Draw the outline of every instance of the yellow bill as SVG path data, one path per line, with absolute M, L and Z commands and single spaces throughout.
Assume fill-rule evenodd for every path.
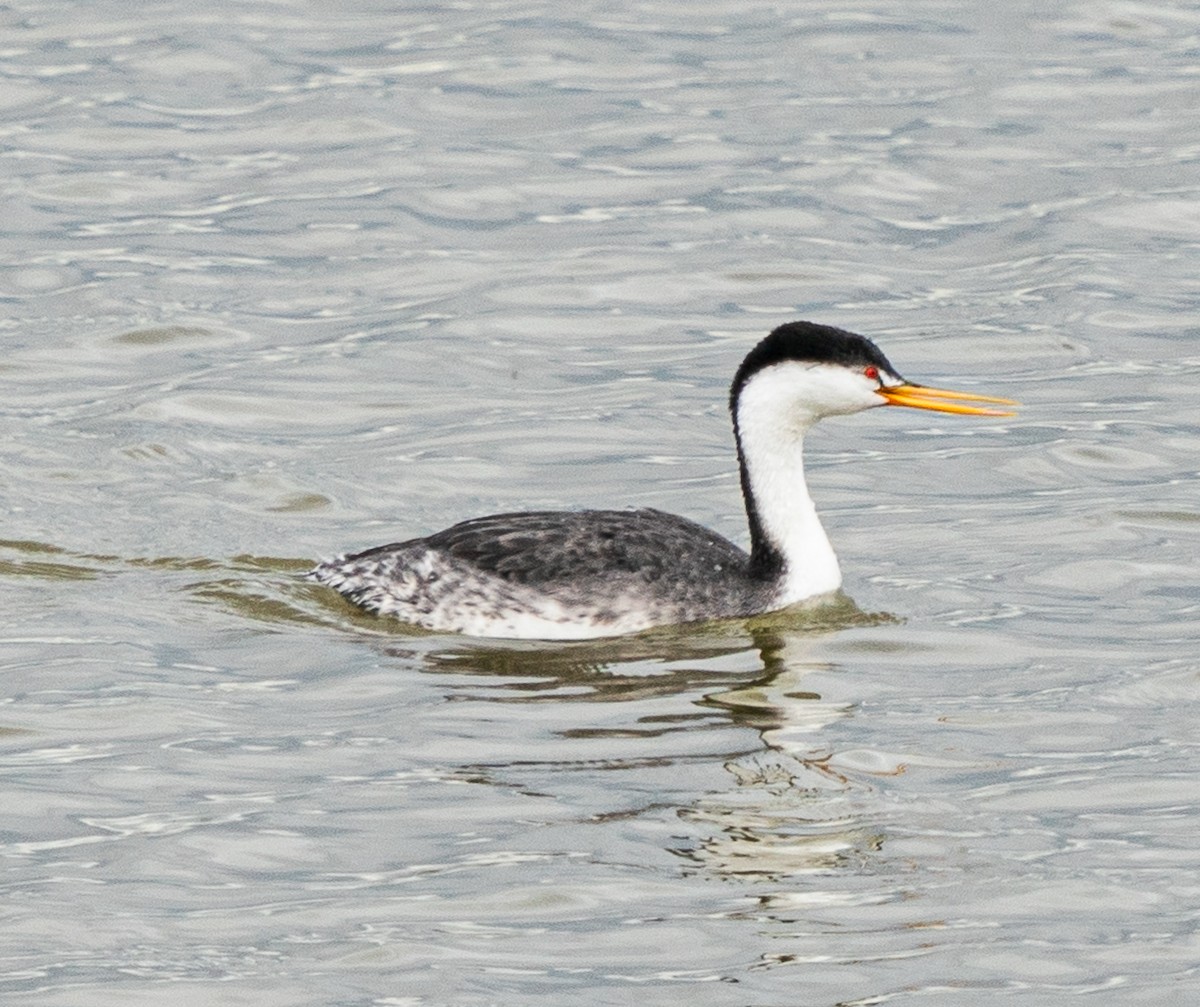
M 881 388 L 876 391 L 889 404 L 948 413 L 987 416 L 1014 416 L 1013 410 L 1003 410 L 959 404 L 965 402 L 978 402 L 1009 406 L 1019 405 L 1014 400 L 934 388 L 906 383 L 899 385 Z

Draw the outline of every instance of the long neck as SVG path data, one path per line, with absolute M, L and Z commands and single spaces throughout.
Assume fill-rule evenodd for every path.
M 748 516 L 751 541 L 750 573 L 757 579 L 778 582 L 778 604 L 785 605 L 838 589 L 842 581 L 837 559 L 819 519 L 805 481 L 803 459 L 803 436 L 815 418 L 796 412 L 792 396 L 763 374 L 744 386 L 733 408 L 742 489 Z

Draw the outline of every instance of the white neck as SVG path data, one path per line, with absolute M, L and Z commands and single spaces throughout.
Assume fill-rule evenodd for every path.
M 759 536 L 765 541 L 753 545 L 774 552 L 783 561 L 777 603 L 782 606 L 837 590 L 842 582 L 837 558 L 822 526 L 805 482 L 803 460 L 803 437 L 820 414 L 805 408 L 797 402 L 795 374 L 790 366 L 776 366 L 757 373 L 744 385 L 737 402 L 735 421 L 744 473 L 743 485 L 748 510 L 757 515 Z

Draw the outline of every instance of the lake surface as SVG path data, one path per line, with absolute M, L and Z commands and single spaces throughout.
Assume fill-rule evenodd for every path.
M 0 540 L 0 990 L 7 1005 L 106 1005 L 911 1004 L 1181 1004 L 1200 996 L 1200 586 L 1200 118 L 1200 7 L 1194 4 L 731 3 L 547 4 L 17 3 L 0 10 L 0 298 Z M 745 541 L 725 398 L 738 360 L 774 324 L 803 317 L 871 334 L 908 378 L 1020 398 L 1018 417 L 987 421 L 892 409 L 826 423 L 809 438 L 810 480 L 854 600 L 816 620 L 795 613 L 590 644 L 496 643 L 422 634 L 358 614 L 298 576 L 316 557 L 413 536 L 492 510 L 608 505 L 675 510 Z

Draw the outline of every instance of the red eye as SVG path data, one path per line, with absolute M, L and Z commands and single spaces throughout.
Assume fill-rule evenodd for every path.
M 864 375 L 870 380 L 878 380 L 879 376 L 879 369 L 871 364 L 864 369 Z

